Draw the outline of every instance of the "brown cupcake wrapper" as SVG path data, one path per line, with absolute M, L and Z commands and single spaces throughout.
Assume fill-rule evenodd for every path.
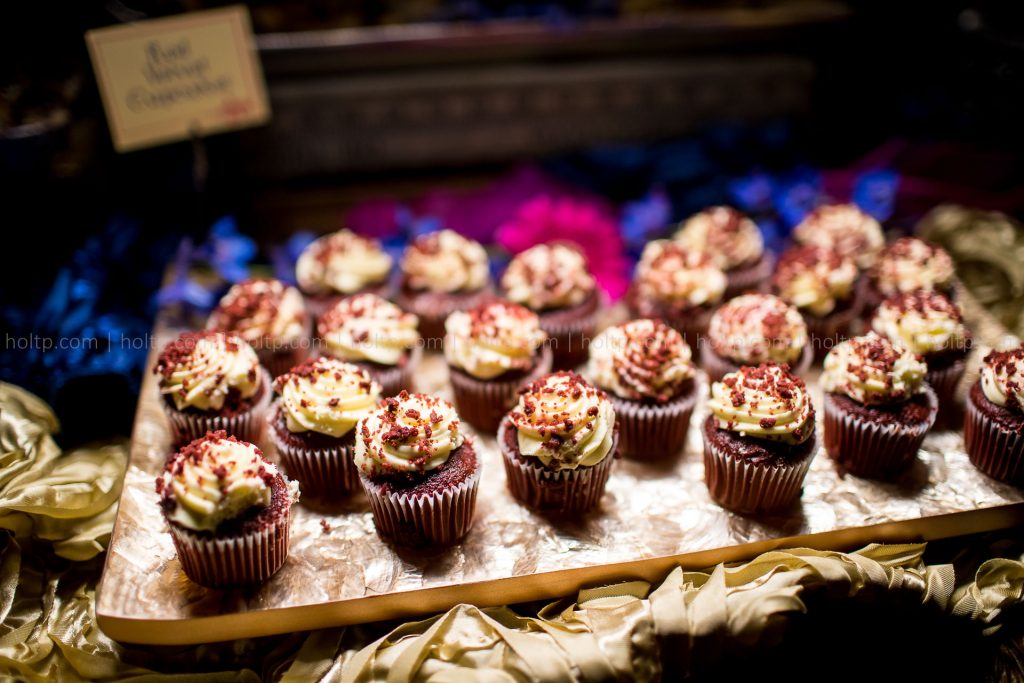
M 966 404 L 966 411 L 963 429 L 965 448 L 971 462 L 978 470 L 992 478 L 1018 486 L 1024 486 L 1024 433 L 1017 433 L 1005 430 L 986 416 L 969 397 Z
M 575 368 L 587 361 L 589 344 L 596 330 L 599 305 L 595 310 L 574 321 L 566 321 L 555 324 L 545 321 L 541 315 L 541 326 L 548 338 L 545 344 L 552 352 L 552 366 L 554 370 L 571 369 Z
M 359 489 L 358 472 L 353 460 L 353 447 L 339 446 L 327 449 L 315 449 L 299 448 L 288 444 L 281 440 L 272 425 L 267 424 L 267 433 L 278 454 L 281 463 L 290 478 L 299 482 L 302 497 L 316 502 L 330 503 L 347 496 Z M 269 414 L 272 420 L 275 411 L 271 410 Z
M 714 382 L 720 381 L 725 375 L 737 371 L 741 365 L 718 354 L 709 343 L 705 345 L 702 356 L 703 367 L 709 377 L 709 381 Z M 799 359 L 792 370 L 795 375 L 804 375 L 812 364 L 814 357 L 814 352 L 809 343 L 804 348 Z
M 257 584 L 266 581 L 282 567 L 288 555 L 290 510 L 286 508 L 274 521 L 258 531 L 237 537 L 221 538 L 199 534 L 173 524 L 169 524 L 172 537 L 182 569 L 193 582 L 206 587 L 218 589 Z
M 247 412 L 231 416 L 203 415 L 178 411 L 160 396 L 160 404 L 169 421 L 171 429 L 172 445 L 180 446 L 202 437 L 211 431 L 225 430 L 230 435 L 257 445 L 261 442 L 264 432 L 266 414 L 273 393 L 271 376 L 266 369 L 260 368 L 264 384 L 262 397 Z
M 932 408 L 930 420 L 923 424 L 911 427 L 889 423 L 882 425 L 862 419 L 839 408 L 829 393 L 825 394 L 824 424 L 824 439 L 826 451 L 844 472 L 867 478 L 890 479 L 907 470 L 916 459 L 923 440 L 934 423 L 938 406 L 934 390 L 926 386 L 926 391 Z
M 780 464 L 752 463 L 741 457 L 735 457 L 717 444 L 704 438 L 704 450 L 705 481 L 711 498 L 720 506 L 738 513 L 749 515 L 769 514 L 786 511 L 796 505 L 802 494 L 803 482 L 819 447 L 817 442 L 808 456 L 790 463 Z
M 552 367 L 552 350 L 546 346 L 541 348 L 539 356 L 533 370 L 527 375 L 515 380 L 503 380 L 499 377 L 491 380 L 480 380 L 458 371 L 450 370 L 449 377 L 453 392 L 453 397 L 456 409 L 461 419 L 483 433 L 492 434 L 496 431 L 501 421 L 517 401 L 519 388 L 549 373 Z
M 405 493 L 385 492 L 382 487 L 360 472 L 359 479 L 369 501 L 376 529 L 380 537 L 397 545 L 415 547 L 436 546 L 440 547 L 453 545 L 462 539 L 471 529 L 474 519 L 477 495 L 481 478 L 482 464 L 478 462 L 477 470 L 456 486 L 424 495 L 409 495 Z
M 296 341 L 296 345 L 286 348 L 263 348 L 257 344 L 254 348 L 261 364 L 270 374 L 273 379 L 284 374 L 307 358 L 310 354 L 313 343 L 313 322 L 314 318 L 312 314 L 307 314 L 308 319 L 305 327 L 303 337 Z
M 927 369 L 926 380 L 935 392 L 938 400 L 938 413 L 935 424 L 938 429 L 960 429 L 964 424 L 964 406 L 962 401 L 958 399 L 957 390 L 966 370 L 966 359 L 959 359 L 945 368 L 937 369 Z
M 686 441 L 692 415 L 697 399 L 705 386 L 699 377 L 694 379 L 694 384 L 689 393 L 665 404 L 646 404 L 621 398 L 609 393 L 609 400 L 613 403 L 619 434 L 619 453 L 624 457 L 641 461 L 659 461 L 678 455 Z
M 537 512 L 561 515 L 576 515 L 584 513 L 598 506 L 604 494 L 618 448 L 618 435 L 610 453 L 599 463 L 590 467 L 582 466 L 572 470 L 552 471 L 538 464 L 527 463 L 520 460 L 506 448 L 504 433 L 509 423 L 503 421 L 499 427 L 497 438 L 502 454 L 509 490 L 520 503 Z
M 384 368 L 375 366 L 367 369 L 376 381 L 380 384 L 383 398 L 398 395 L 403 389 L 411 392 L 415 392 L 415 384 L 414 380 L 415 372 L 422 360 L 423 350 L 421 346 L 417 345 L 410 350 L 410 354 L 404 366 L 395 366 Z
M 725 272 L 727 282 L 725 291 L 722 300 L 727 301 L 732 298 L 751 291 L 763 291 L 773 271 L 774 260 L 768 251 L 765 251 L 759 261 L 752 266 Z

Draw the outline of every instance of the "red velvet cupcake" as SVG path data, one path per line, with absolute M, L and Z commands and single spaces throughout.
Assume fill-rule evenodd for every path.
M 446 323 L 447 332 L 444 343 L 456 408 L 463 419 L 477 429 L 487 433 L 494 433 L 504 416 L 516 402 L 519 387 L 551 371 L 551 349 L 545 345 L 546 336 L 539 326 L 538 316 L 527 308 L 503 300 L 494 300 L 464 312 L 460 311 L 451 314 Z
M 321 357 L 317 359 L 310 359 L 276 379 L 274 387 L 280 398 L 271 406 L 268 428 L 270 437 L 288 474 L 300 483 L 306 500 L 321 503 L 336 502 L 359 488 L 357 471 L 354 463 L 355 425 L 374 410 L 381 397 L 381 389 L 368 372 L 360 367 L 333 359 Z
M 274 279 L 250 279 L 231 287 L 210 315 L 207 328 L 237 334 L 254 348 L 263 366 L 275 377 L 301 362 L 308 354 L 311 342 L 312 318 L 305 308 L 302 296 L 298 290 Z
M 952 258 L 946 251 L 937 245 L 915 237 L 903 237 L 892 242 L 883 249 L 877 261 L 869 272 L 866 301 L 867 311 L 873 311 L 886 298 L 917 291 L 936 292 L 952 297 L 955 271 Z
M 880 252 L 884 247 L 885 239 L 881 226 L 876 219 L 864 212 L 854 204 L 831 204 L 820 206 L 808 214 L 793 230 L 793 238 L 798 244 L 818 246 L 833 249 L 842 257 L 852 259 L 860 270 L 865 271 L 874 265 Z
M 726 277 L 707 252 L 690 249 L 669 240 L 656 240 L 647 244 L 636 269 L 633 282 L 626 296 L 627 305 L 633 318 L 662 319 L 681 333 L 684 339 L 695 352 L 700 353 L 714 307 L 721 301 L 726 288 Z
M 804 382 L 790 372 L 787 366 L 770 363 L 754 367 L 744 366 L 712 385 L 708 416 L 703 424 L 705 480 L 711 497 L 721 506 L 741 514 L 760 515 L 785 512 L 797 504 L 802 493 L 802 485 L 818 446 L 815 430 L 815 412 Z
M 809 344 L 806 324 L 797 309 L 776 296 L 765 294 L 747 294 L 732 299 L 715 311 L 711 319 L 703 359 L 704 367 L 713 382 L 745 365 L 757 365 L 770 362 L 795 367 L 796 374 L 804 374 L 813 359 L 813 351 Z
M 837 344 L 853 334 L 853 327 L 861 312 L 863 287 L 859 286 L 858 270 L 852 258 L 842 256 L 832 248 L 808 245 L 791 247 L 782 253 L 771 281 L 773 293 L 799 310 L 806 324 L 815 359 L 820 360 Z
M 194 440 L 168 459 L 163 473 L 156 479 L 156 489 L 183 571 L 194 583 L 211 588 L 225 588 L 263 583 L 281 568 L 288 554 L 290 510 L 299 497 L 298 487 L 267 461 L 256 446 L 219 431 Z
M 170 423 L 173 445 L 181 445 L 203 436 L 210 431 L 224 430 L 233 435 L 251 442 L 259 442 L 262 437 L 267 407 L 271 398 L 271 377 L 260 365 L 256 352 L 239 336 L 216 331 L 185 332 L 163 348 L 153 370 L 159 377 L 158 387 L 163 399 L 161 404 Z
M 399 545 L 421 547 L 444 547 L 456 543 L 468 533 L 472 525 L 481 473 L 481 462 L 470 437 L 463 434 L 458 416 L 449 402 L 424 395 L 402 392 L 396 397 L 386 399 L 357 426 L 355 460 L 362 486 L 369 500 L 377 532 L 384 539 Z
M 598 506 L 603 495 L 617 450 L 618 435 L 614 408 L 604 392 L 592 386 L 576 373 L 561 371 L 543 377 L 523 388 L 517 405 L 502 422 L 498 432 L 498 445 L 502 453 L 509 489 L 518 502 L 536 511 L 557 516 L 580 515 Z
M 965 447 L 971 461 L 980 471 L 993 478 L 1018 486 L 1024 486 L 1024 345 L 1009 350 L 991 352 L 984 359 L 980 379 L 969 391 L 964 429 Z
M 705 209 L 686 220 L 673 239 L 689 249 L 708 252 L 726 275 L 727 285 L 724 298 L 729 299 L 750 291 L 760 291 L 767 282 L 772 270 L 772 257 L 765 251 L 762 233 L 755 222 L 734 208 L 722 205 Z
M 406 248 L 401 265 L 401 286 L 395 301 L 402 309 L 412 312 L 418 317 L 420 334 L 427 344 L 428 349 L 440 351 L 446 317 L 455 311 L 469 309 L 481 302 L 490 291 L 489 263 L 487 255 L 482 245 L 451 230 L 443 230 L 419 236 Z
M 595 338 L 590 347 L 590 358 L 587 375 L 595 385 L 606 391 L 614 408 L 619 432 L 619 449 L 622 456 L 639 460 L 658 460 L 678 454 L 685 444 L 691 417 L 698 395 L 698 383 L 690 349 L 678 331 L 659 320 L 639 319 L 608 328 Z
M 516 255 L 509 264 L 501 279 L 501 288 L 506 298 L 515 303 L 525 306 L 538 314 L 541 328 L 548 336 L 553 355 L 553 366 L 560 369 L 572 369 L 586 360 L 587 345 L 595 330 L 600 298 L 595 281 L 588 268 L 585 256 L 575 245 L 563 242 L 556 242 L 536 245 Z
M 826 356 L 821 382 L 825 395 L 824 439 L 826 450 L 842 471 L 864 477 L 886 479 L 895 477 L 911 466 L 927 433 L 935 421 L 938 405 L 935 394 L 925 381 L 926 367 L 913 353 L 872 332 L 867 335 L 842 342 Z
M 359 236 L 346 228 L 319 238 L 308 245 L 296 262 L 296 280 L 314 317 L 318 318 L 341 298 L 361 293 L 388 294 L 392 258 L 382 248 L 378 240 Z
M 874 330 L 899 345 L 920 356 L 927 365 L 926 380 L 935 392 L 939 402 L 939 411 L 936 423 L 940 428 L 959 429 L 963 422 L 962 402 L 957 399 L 956 391 L 965 371 L 967 358 L 971 344 L 971 335 L 964 325 L 961 311 L 957 305 L 943 294 L 932 291 L 919 290 L 914 292 L 898 294 L 883 301 L 876 311 L 872 324 Z
M 405 312 L 397 306 L 373 294 L 361 294 L 341 300 L 321 317 L 317 326 L 319 344 L 326 355 L 360 366 L 367 370 L 381 387 L 382 396 L 393 396 L 403 390 L 412 390 L 416 371 L 422 357 L 422 347 L 415 315 Z

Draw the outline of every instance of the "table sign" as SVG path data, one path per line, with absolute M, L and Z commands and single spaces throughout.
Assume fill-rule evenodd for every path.
M 186 14 L 88 31 L 86 37 L 115 148 L 121 152 L 259 125 L 269 120 L 270 112 L 262 70 L 255 51 L 250 19 L 245 6 L 232 7 Z

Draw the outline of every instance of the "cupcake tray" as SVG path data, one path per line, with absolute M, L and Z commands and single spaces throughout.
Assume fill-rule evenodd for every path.
M 719 562 L 741 560 L 775 548 L 802 546 L 846 551 L 869 542 L 903 542 L 928 540 L 1007 527 L 1024 522 L 1024 496 L 1020 490 L 985 477 L 969 463 L 958 431 L 929 434 L 913 468 L 897 483 L 879 483 L 848 476 L 840 479 L 826 454 L 818 452 L 805 482 L 801 507 L 784 516 L 752 520 L 726 511 L 711 501 L 704 485 L 700 425 L 706 413 L 702 402 L 698 403 L 683 454 L 668 465 L 617 460 L 601 508 L 581 521 L 551 520 L 523 509 L 507 493 L 504 471 L 493 435 L 476 435 L 483 462 L 483 476 L 474 528 L 460 546 L 431 554 L 392 548 L 376 536 L 368 504 L 360 493 L 333 511 L 312 510 L 301 503 L 293 508 L 289 558 L 282 570 L 264 585 L 246 591 L 214 591 L 194 585 L 184 576 L 159 512 L 153 482 L 168 452 L 169 435 L 153 374 L 147 373 L 141 392 L 128 467 L 95 611 L 101 628 L 115 640 L 153 644 L 191 644 L 430 614 L 464 602 L 484 606 L 560 597 L 586 587 L 633 579 L 658 581 L 675 566 L 702 568 Z M 450 398 L 444 359 L 430 354 L 417 375 L 420 390 Z M 150 366 L 157 350 L 178 331 L 158 323 Z M 807 378 L 820 417 L 821 397 L 813 371 Z

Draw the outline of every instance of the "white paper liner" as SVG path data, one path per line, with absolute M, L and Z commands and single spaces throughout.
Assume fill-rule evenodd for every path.
M 825 449 L 844 471 L 863 477 L 885 479 L 894 477 L 907 469 L 914 461 L 925 437 L 936 420 L 938 402 L 934 391 L 926 384 L 925 391 L 931 408 L 930 417 L 926 422 L 916 426 L 906 426 L 893 423 L 878 424 L 864 420 L 837 407 L 831 394 L 826 393 L 823 426 Z
M 182 570 L 195 583 L 210 588 L 225 588 L 263 583 L 283 566 L 288 554 L 290 510 L 286 508 L 273 522 L 259 531 L 236 537 L 218 538 L 199 534 L 169 523 L 171 534 Z
M 608 396 L 614 407 L 619 434 L 619 453 L 624 457 L 636 460 L 648 461 L 661 460 L 677 455 L 685 445 L 692 414 L 698 398 L 704 390 L 705 384 L 700 375 L 693 378 L 693 385 L 689 393 L 664 404 L 645 404 L 621 398 L 609 392 Z
M 743 458 L 734 457 L 716 444 L 704 438 L 705 482 L 712 499 L 724 508 L 743 514 L 754 515 L 783 512 L 793 507 L 801 497 L 803 482 L 820 445 L 818 434 L 814 434 L 815 444 L 808 455 L 801 460 L 779 464 L 752 463 Z
M 423 495 L 410 495 L 404 492 L 385 492 L 382 487 L 360 472 L 358 476 L 369 501 L 376 529 L 381 537 L 398 545 L 418 547 L 429 546 L 447 546 L 455 544 L 469 532 L 473 524 L 477 494 L 481 478 L 482 463 L 478 452 L 476 470 L 458 485 L 445 490 Z
M 515 380 L 503 380 L 499 377 L 491 380 L 479 380 L 456 370 L 449 369 L 449 377 L 452 387 L 454 404 L 461 419 L 486 434 L 495 432 L 504 416 L 517 402 L 519 388 L 551 372 L 552 364 L 552 350 L 545 345 L 541 350 L 533 370 L 527 375 Z
M 718 382 L 727 374 L 737 371 L 742 366 L 733 361 L 719 355 L 708 342 L 703 350 L 701 358 L 703 365 L 703 369 L 707 372 L 710 382 Z M 797 362 L 792 368 L 792 372 L 799 376 L 805 375 L 813 362 L 815 352 L 809 342 L 804 348 Z
M 354 464 L 352 447 L 342 446 L 326 449 L 309 449 L 296 447 L 283 442 L 271 423 L 274 419 L 276 411 L 271 409 L 268 414 L 267 434 L 278 454 L 282 465 L 290 478 L 298 481 L 303 498 L 321 502 L 333 502 L 350 494 L 359 489 L 358 472 Z
M 163 395 L 159 395 L 159 402 L 171 426 L 172 445 L 180 446 L 202 437 L 211 431 L 224 430 L 228 435 L 258 445 L 263 438 L 266 415 L 273 393 L 272 380 L 268 371 L 261 367 L 263 386 L 263 393 L 259 400 L 247 412 L 228 417 L 222 416 L 210 416 L 179 411 L 167 402 Z
M 1024 486 L 1024 435 L 1005 430 L 991 420 L 980 410 L 976 407 L 974 401 L 969 398 L 967 402 L 964 429 L 965 449 L 972 464 L 979 470 L 992 478 L 1019 486 Z

